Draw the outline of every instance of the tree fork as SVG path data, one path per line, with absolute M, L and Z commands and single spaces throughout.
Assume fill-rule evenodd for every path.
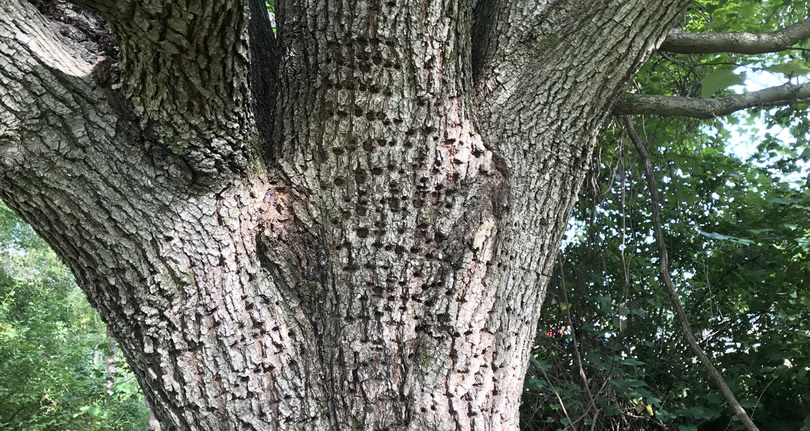
M 47 240 L 69 267 L 118 340 L 159 419 L 169 428 L 185 430 L 264 429 L 517 429 L 520 396 L 534 329 L 560 239 L 587 167 L 593 142 L 626 82 L 653 52 L 689 1 L 478 2 L 474 31 L 469 1 L 312 2 L 291 0 L 278 3 L 278 40 L 249 24 L 258 8 L 244 0 L 210 3 L 82 0 L 81 4 L 103 15 L 116 35 L 121 48 L 121 66 L 109 65 L 112 85 L 104 85 L 27 2 L 16 0 L 0 5 L 0 78 L 12 84 L 0 88 L 0 196 Z M 278 53 L 262 63 L 260 42 Z

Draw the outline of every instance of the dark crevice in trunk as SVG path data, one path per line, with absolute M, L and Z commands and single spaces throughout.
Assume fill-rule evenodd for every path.
M 76 50 L 79 57 L 89 64 L 95 64 L 107 58 L 117 62 L 120 56 L 118 41 L 103 18 L 98 15 L 79 6 L 60 0 L 29 0 L 30 4 L 34 5 L 40 13 L 50 21 L 67 45 Z
M 271 21 L 264 0 L 250 0 L 250 11 L 251 17 L 249 27 L 251 58 L 251 87 L 253 107 L 262 154 L 266 161 L 274 160 L 272 142 L 275 102 L 278 89 L 277 58 L 276 39 Z

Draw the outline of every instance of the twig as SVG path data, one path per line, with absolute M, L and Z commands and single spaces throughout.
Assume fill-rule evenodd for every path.
M 589 382 L 585 373 L 579 350 L 578 342 L 574 328 L 570 309 L 571 305 L 568 298 L 564 272 L 562 254 L 558 255 L 560 269 L 561 281 L 561 285 L 566 305 L 566 310 L 567 318 L 571 332 L 575 357 L 582 383 L 590 402 L 590 407 L 579 420 L 587 414 L 591 407 L 594 409 L 594 415 L 591 429 L 593 430 L 600 412 L 600 409 L 596 406 L 595 401 L 590 389 Z
M 562 410 L 572 430 L 576 431 L 576 427 L 569 416 L 562 400 L 557 390 L 553 390 L 553 391 L 559 402 Z M 544 369 L 542 367 L 538 367 L 547 381 L 549 382 L 551 381 Z
M 637 133 L 632 120 L 629 116 L 624 116 L 623 120 L 629 136 L 633 142 L 641 159 L 652 203 L 652 218 L 656 242 L 659 250 L 659 265 L 660 275 L 674 308 L 676 316 L 682 328 L 685 339 L 700 360 L 708 374 L 720 391 L 728 404 L 748 431 L 759 431 L 756 426 L 739 403 L 727 385 L 722 376 L 696 341 L 684 310 L 671 279 L 668 266 L 668 255 L 661 226 L 660 215 L 660 202 L 648 152 Z
M 756 408 L 757 409 L 762 397 L 767 390 L 770 386 L 777 378 L 778 377 L 774 377 L 763 390 L 760 394 L 755 405 L 754 406 L 752 410 L 752 415 L 756 412 Z

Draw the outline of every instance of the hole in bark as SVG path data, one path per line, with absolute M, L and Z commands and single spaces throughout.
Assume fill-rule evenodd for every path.
M 382 168 L 378 167 L 375 167 L 371 169 L 372 176 L 373 175 L 378 176 L 383 174 L 384 170 Z
M 359 228 L 357 231 L 357 235 L 361 238 L 365 238 L 368 236 L 369 230 L 366 228 Z
M 374 145 L 372 141 L 371 140 L 367 140 L 369 141 L 364 142 L 363 147 L 364 150 L 368 152 L 370 152 L 374 150 Z

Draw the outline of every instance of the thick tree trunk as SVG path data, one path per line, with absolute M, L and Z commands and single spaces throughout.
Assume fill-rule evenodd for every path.
M 593 141 L 621 87 L 655 48 L 687 2 L 611 1 L 576 2 L 480 1 L 475 12 L 475 32 L 469 1 L 278 1 L 279 40 L 249 25 L 250 7 L 241 1 L 199 2 L 81 1 L 105 17 L 120 40 L 121 67 L 108 60 L 92 66 L 82 63 L 29 4 L 14 0 L 0 5 L 0 144 L 3 153 L 0 197 L 32 224 L 72 269 L 78 281 L 113 332 L 159 418 L 169 430 L 357 429 L 517 429 L 520 396 L 534 329 L 561 234 L 585 172 Z M 271 68 L 279 82 L 261 82 L 268 65 L 250 61 L 250 37 L 278 53 Z

